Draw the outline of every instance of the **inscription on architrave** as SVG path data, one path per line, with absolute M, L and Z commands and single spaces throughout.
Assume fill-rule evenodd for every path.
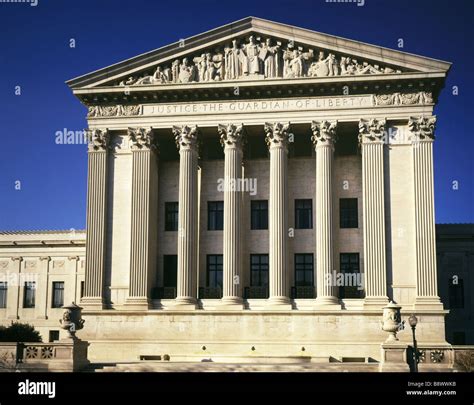
M 143 106 L 143 115 L 178 115 L 183 114 L 232 113 L 275 112 L 336 109 L 373 107 L 373 101 L 372 96 L 368 96 L 337 97 L 317 98 L 293 99 L 267 100 L 247 101 L 236 101 L 193 103 L 157 104 Z

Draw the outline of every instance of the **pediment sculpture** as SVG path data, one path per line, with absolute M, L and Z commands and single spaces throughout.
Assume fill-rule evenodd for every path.
M 383 66 L 366 60 L 359 60 L 351 56 L 336 53 L 321 49 L 316 50 L 308 47 L 297 45 L 292 41 L 288 41 L 285 45 L 280 41 L 268 37 L 263 39 L 259 36 L 251 35 L 243 40 L 235 38 L 227 45 L 187 56 L 156 66 L 154 71 L 147 71 L 120 80 L 116 85 L 125 86 L 151 85 L 185 83 L 224 81 L 247 79 L 262 79 L 342 76 L 380 74 L 401 73 L 398 69 L 387 65 Z

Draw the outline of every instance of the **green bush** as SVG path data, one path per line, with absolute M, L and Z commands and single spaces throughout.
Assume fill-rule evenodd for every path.
M 10 326 L 6 327 L 4 326 L 0 326 L 0 342 L 42 342 L 41 336 L 39 332 L 35 330 L 33 326 L 29 324 L 25 324 L 18 322 L 13 322 Z

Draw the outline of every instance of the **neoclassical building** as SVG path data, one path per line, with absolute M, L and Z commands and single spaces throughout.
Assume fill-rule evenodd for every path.
M 5 318 L 26 315 L 47 332 L 57 317 L 48 302 L 56 298 L 58 286 L 50 284 L 61 267 L 69 270 L 64 300 L 82 303 L 86 327 L 77 334 L 90 342 L 89 355 L 92 360 L 132 360 L 169 353 L 172 359 L 305 356 L 317 359 L 371 358 L 380 361 L 380 345 L 388 335 L 380 327 L 382 308 L 392 300 L 402 306 L 402 319 L 415 312 L 420 320 L 417 330 L 419 344 L 447 351 L 444 324 L 446 312 L 438 296 L 433 181 L 433 146 L 436 120 L 433 111 L 451 63 L 256 18 L 249 17 L 67 81 L 75 96 L 88 108 L 88 167 L 87 234 L 55 236 L 61 243 L 48 240 L 48 235 L 21 235 L 2 234 L 0 271 L 23 272 L 44 269 L 37 295 L 46 303 L 30 315 L 21 305 L 28 293 L 23 287 L 8 289 Z M 411 331 L 399 332 L 400 342 L 411 342 Z M 25 244 L 11 243 L 20 238 Z

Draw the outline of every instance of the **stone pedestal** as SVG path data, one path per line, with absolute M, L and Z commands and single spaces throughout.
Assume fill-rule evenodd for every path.
M 410 372 L 409 366 L 407 360 L 407 351 L 408 345 L 401 343 L 395 342 L 397 343 L 385 343 L 381 345 L 381 360 L 379 368 L 380 372 Z

